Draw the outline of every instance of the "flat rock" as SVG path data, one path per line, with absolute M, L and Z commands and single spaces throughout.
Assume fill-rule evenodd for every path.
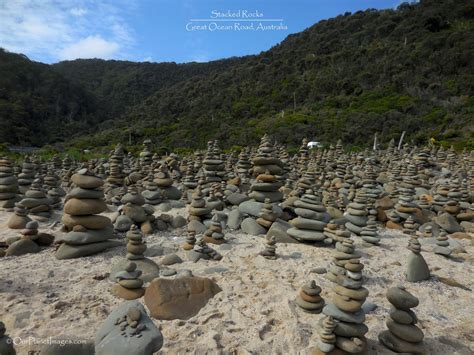
M 451 215 L 448 213 L 444 213 L 434 218 L 433 217 L 433 221 L 449 233 L 461 232 L 462 230 L 461 226 L 460 226 L 455 217 Z
M 238 208 L 236 208 L 229 212 L 227 223 L 228 228 L 234 230 L 239 229 L 242 221 L 243 215 Z
M 184 262 L 183 261 L 180 257 L 175 254 L 167 254 L 169 255 L 165 255 L 160 261 L 160 264 L 168 266 L 168 265 L 172 265 L 176 264 Z
M 426 354 L 425 349 L 422 343 L 411 343 L 403 340 L 393 335 L 390 331 L 386 330 L 379 333 L 378 338 L 381 344 L 385 345 L 386 347 L 395 352 L 400 353 Z
M 418 298 L 417 298 L 403 288 L 399 287 L 392 287 L 388 289 L 386 296 L 389 302 L 396 308 L 401 310 L 408 311 L 412 308 L 418 306 L 419 302 Z
M 155 278 L 160 276 L 160 269 L 158 265 L 152 260 L 147 258 L 132 260 L 137 266 L 137 270 L 143 271 L 139 278 L 145 282 L 149 282 Z M 113 281 L 114 279 L 114 275 L 118 272 L 125 270 L 126 266 L 130 261 L 127 259 L 123 259 L 118 262 L 112 266 L 110 274 L 109 279 Z
M 21 239 L 17 241 L 16 241 L 9 246 L 5 253 L 6 256 L 19 256 L 31 253 L 36 253 L 40 251 L 40 247 L 34 242 L 28 239 Z
M 275 241 L 278 243 L 300 243 L 295 239 L 288 235 L 287 230 L 293 227 L 292 226 L 291 224 L 285 221 L 280 219 L 276 219 L 271 226 L 266 234 L 267 238 L 272 236 L 275 237 Z
M 220 287 L 213 281 L 207 278 L 191 277 L 181 277 L 176 279 L 154 279 L 146 289 L 144 300 L 147 307 L 154 318 L 167 320 L 176 319 L 188 319 L 197 314 L 202 307 L 216 294 L 221 291 Z
M 364 311 L 360 310 L 354 313 L 345 312 L 337 308 L 334 304 L 330 303 L 323 308 L 323 313 L 326 315 L 332 316 L 338 320 L 345 322 L 360 324 L 362 324 L 365 320 L 365 316 Z
M 79 245 L 69 245 L 65 243 L 61 244 L 57 251 L 55 255 L 57 259 L 61 260 L 66 259 L 76 258 L 80 257 L 87 256 L 99 253 L 107 249 L 123 245 L 123 242 L 109 240 L 107 241 L 89 244 Z

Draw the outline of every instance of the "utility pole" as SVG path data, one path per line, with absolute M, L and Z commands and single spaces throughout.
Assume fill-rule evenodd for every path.
M 373 150 L 376 151 L 377 149 L 377 133 L 375 133 L 374 136 Z
M 400 138 L 398 146 L 398 150 L 400 150 L 402 146 L 403 140 L 406 133 L 406 131 L 403 131 L 403 132 Z

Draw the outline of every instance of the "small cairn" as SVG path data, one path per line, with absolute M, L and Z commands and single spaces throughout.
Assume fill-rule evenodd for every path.
M 13 165 L 11 161 L 6 157 L 0 157 L 0 208 L 6 209 L 10 209 L 14 207 L 15 203 L 19 201 L 17 194 L 19 190 L 18 181 L 16 177 L 13 172 Z
M 206 206 L 206 202 L 202 193 L 200 187 L 197 187 L 192 195 L 192 200 L 189 208 L 189 212 L 188 221 L 197 221 L 201 222 L 203 217 L 211 213 L 211 208 Z
M 217 244 L 221 244 L 226 243 L 226 241 L 222 232 L 222 226 L 218 218 L 218 214 L 215 214 L 211 220 L 211 222 L 207 230 L 205 231 L 203 239 L 206 243 Z
M 415 313 L 410 309 L 418 306 L 419 302 L 418 298 L 409 293 L 402 285 L 388 289 L 386 297 L 392 306 L 390 313 L 390 317 L 386 322 L 388 330 L 382 331 L 378 336 L 379 342 L 389 349 L 397 353 L 403 353 L 424 354 L 425 350 L 423 344 L 424 335 L 421 329 L 416 326 L 417 318 Z
M 207 151 L 203 161 L 203 170 L 204 184 L 201 186 L 203 194 L 207 196 L 209 195 L 210 187 L 216 183 L 220 183 L 224 179 L 226 174 L 224 161 L 221 159 L 220 152 L 217 141 L 209 141 L 207 145 Z
M 142 273 L 140 270 L 137 270 L 137 265 L 133 262 L 128 262 L 125 267 L 124 271 L 120 271 L 115 274 L 114 278 L 117 283 L 112 288 L 112 293 L 116 296 L 127 300 L 131 300 L 139 298 L 143 296 L 146 290 L 143 287 L 143 280 L 139 279 Z
M 0 322 L 0 354 L 5 355 L 15 355 L 17 354 L 14 348 L 14 343 L 12 339 L 6 334 L 6 329 L 5 325 L 1 320 Z
M 158 187 L 162 197 L 165 200 L 179 200 L 181 197 L 181 192 L 177 188 L 173 186 L 173 180 L 170 175 L 166 164 L 162 164 L 158 167 L 158 171 L 154 174 L 155 178 L 154 181 Z
M 325 303 L 323 298 L 320 295 L 321 291 L 321 287 L 319 287 L 313 279 L 310 282 L 302 287 L 297 297 L 296 298 L 295 303 L 304 311 L 308 313 L 318 314 L 321 313 Z
M 441 255 L 447 257 L 452 253 L 452 251 L 449 247 L 449 243 L 447 233 L 446 231 L 442 229 L 439 234 L 436 241 L 436 245 L 433 250 L 435 254 Z
M 124 153 L 122 145 L 118 144 L 109 159 L 109 175 L 107 179 L 107 183 L 112 187 L 118 187 L 124 185 L 124 179 L 125 175 L 123 171 L 124 167 L 123 160 L 124 162 Z
M 418 226 L 412 216 L 410 215 L 405 221 L 403 225 L 403 233 L 408 235 L 411 236 L 416 235 L 416 233 Z
M 146 190 L 142 191 L 141 195 L 145 198 L 145 202 L 150 205 L 157 205 L 161 203 L 162 201 L 162 195 L 160 190 L 157 184 L 154 180 L 154 178 L 155 178 L 153 174 L 149 174 L 146 182 L 145 183 Z
M 187 232 L 187 236 L 186 237 L 185 242 L 182 246 L 184 250 L 188 251 L 193 249 L 195 245 L 196 241 L 196 232 L 192 230 L 188 230 Z
M 421 253 L 421 245 L 416 236 L 412 236 L 409 241 L 408 245 L 408 249 L 410 252 L 408 258 L 406 276 L 407 281 L 412 282 L 417 282 L 427 280 L 430 278 L 430 271 L 428 266 L 424 258 Z
M 371 210 L 371 211 L 368 218 L 367 225 L 363 227 L 361 232 L 360 235 L 362 239 L 363 240 L 370 245 L 379 245 L 380 243 L 380 238 L 377 231 L 376 213 L 377 213 L 375 210 Z M 372 211 L 376 212 L 373 215 Z
M 336 337 L 334 333 L 335 327 L 336 329 L 336 324 L 333 317 L 327 315 L 322 321 L 322 325 L 320 328 L 320 339 L 317 343 L 317 348 L 319 352 L 316 352 L 315 355 L 329 354 L 335 349 Z
M 277 219 L 277 215 L 273 212 L 273 207 L 270 201 L 271 200 L 267 198 L 264 203 L 259 213 L 259 217 L 256 221 L 257 223 L 268 230 L 276 219 Z
M 23 194 L 28 190 L 34 179 L 35 173 L 35 165 L 33 164 L 28 156 L 26 156 L 22 165 L 22 169 L 20 175 L 19 173 L 18 178 L 19 191 L 22 195 Z
M 54 236 L 44 233 L 38 233 L 38 222 L 34 221 L 29 221 L 26 225 L 20 232 L 21 236 L 15 240 L 13 240 L 7 249 L 5 253 L 6 256 L 18 256 L 30 253 L 35 253 L 39 252 L 41 246 L 47 246 L 51 245 L 54 241 Z
M 272 237 L 266 238 L 266 242 L 264 250 L 259 253 L 259 255 L 260 255 L 267 259 L 271 260 L 275 260 L 277 259 L 276 250 L 276 241 L 274 236 L 270 236 Z
M 7 224 L 8 228 L 13 229 L 21 229 L 25 228 L 26 224 L 32 220 L 27 216 L 28 212 L 26 208 L 20 203 L 16 203 L 14 208 L 14 212 L 9 219 Z
M 34 218 L 40 220 L 46 220 L 51 217 L 51 208 L 52 200 L 48 197 L 46 193 L 42 188 L 42 181 L 40 178 L 36 178 L 31 185 L 29 190 L 25 192 L 24 198 L 19 202 L 23 205 L 28 209 L 28 213 Z
M 348 230 L 357 235 L 360 235 L 363 227 L 365 227 L 367 223 L 368 217 L 367 218 L 368 212 L 366 207 L 367 199 L 357 194 L 353 202 L 349 203 L 347 207 L 346 213 L 344 215 L 348 221 L 345 225 Z
M 193 248 L 193 249 L 188 252 L 188 256 L 191 261 L 196 262 L 200 260 L 201 259 L 218 261 L 222 259 L 222 255 L 221 255 L 216 251 L 212 248 L 207 245 L 203 238 L 199 238 L 196 242 Z
M 145 282 L 149 282 L 159 275 L 159 266 L 152 260 L 145 257 L 144 254 L 147 248 L 146 244 L 144 240 L 143 234 L 137 226 L 134 223 L 126 234 L 127 242 L 127 250 L 126 259 L 120 261 L 116 264 L 112 266 L 110 277 L 113 280 L 114 275 L 118 272 L 124 270 L 130 262 L 134 262 L 141 273 L 139 278 Z

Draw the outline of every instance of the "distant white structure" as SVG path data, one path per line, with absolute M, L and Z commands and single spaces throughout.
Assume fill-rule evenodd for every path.
M 324 146 L 319 142 L 315 141 L 312 141 L 308 142 L 307 146 L 309 149 L 318 148 Z

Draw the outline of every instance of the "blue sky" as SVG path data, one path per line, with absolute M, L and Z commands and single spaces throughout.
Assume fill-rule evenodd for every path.
M 222 0 L 34 0 L 0 0 L 0 46 L 10 51 L 22 53 L 34 60 L 49 63 L 80 58 L 96 58 L 152 62 L 172 61 L 176 62 L 203 61 L 258 53 L 280 42 L 289 34 L 301 31 L 321 20 L 333 17 L 348 11 L 352 12 L 369 8 L 394 8 L 402 1 L 398 0 Z

